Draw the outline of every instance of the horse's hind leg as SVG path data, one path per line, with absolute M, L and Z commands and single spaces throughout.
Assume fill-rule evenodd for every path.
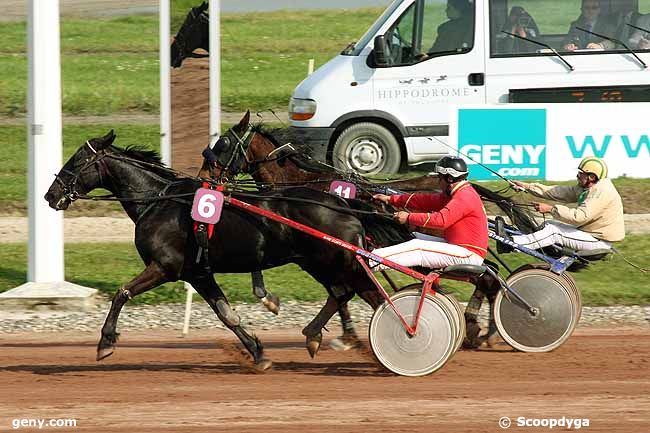
M 107 316 L 101 332 L 101 338 L 98 344 L 96 358 L 98 361 L 107 357 L 112 354 L 119 335 L 116 331 L 117 321 L 122 308 L 127 301 L 132 298 L 164 283 L 168 280 L 160 267 L 157 263 L 152 262 L 141 273 L 128 283 L 118 289 L 113 298 L 110 310 Z
M 253 358 L 257 370 L 264 371 L 271 367 L 272 363 L 263 356 L 263 347 L 259 339 L 253 335 L 248 334 L 245 329 L 241 326 L 239 317 L 235 311 L 233 311 L 224 294 L 212 275 L 206 274 L 193 276 L 190 282 L 197 292 L 203 297 L 220 319 L 239 339 Z
M 343 333 L 342 335 L 331 340 L 329 344 L 332 349 L 340 351 L 345 351 L 354 348 L 359 347 L 361 343 L 356 331 L 347 303 L 339 305 L 338 311 L 341 322 Z
M 363 270 L 353 275 L 349 275 L 346 280 L 346 284 L 351 293 L 356 292 L 374 311 L 385 301 Z M 339 313 L 343 327 L 343 335 L 339 338 L 335 338 L 330 342 L 330 346 L 335 350 L 347 350 L 362 347 L 362 343 L 357 334 L 348 308 L 348 303 L 346 302 L 339 307 Z
M 467 349 L 475 349 L 479 347 L 481 343 L 479 336 L 481 329 L 478 320 L 478 315 L 485 295 L 482 289 L 477 286 L 471 296 L 465 309 L 466 335 L 462 346 Z
M 315 356 L 319 349 L 322 341 L 322 329 L 339 308 L 339 302 L 346 303 L 353 295 L 353 293 L 349 293 L 339 301 L 331 295 L 327 299 L 326 303 L 314 318 L 302 331 L 306 338 L 306 346 L 309 353 L 312 358 Z
M 266 290 L 262 272 L 260 271 L 251 272 L 252 282 L 253 294 L 259 299 L 268 310 L 277 315 L 279 312 L 280 306 L 280 302 L 279 297 Z
M 486 343 L 488 347 L 494 347 L 500 340 L 500 336 L 498 330 L 496 326 L 494 310 L 495 306 L 496 297 L 496 293 L 487 293 L 487 297 L 489 304 L 490 309 L 489 318 L 489 324 L 487 336 Z

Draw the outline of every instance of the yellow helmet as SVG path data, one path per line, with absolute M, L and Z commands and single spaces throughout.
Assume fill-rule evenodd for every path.
M 607 177 L 608 170 L 607 166 L 603 160 L 599 158 L 593 156 L 589 156 L 582 159 L 578 167 L 578 169 L 584 172 L 589 173 L 596 175 L 599 180 Z

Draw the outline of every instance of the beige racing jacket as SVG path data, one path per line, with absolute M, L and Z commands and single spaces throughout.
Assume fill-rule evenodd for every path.
M 551 214 L 558 220 L 575 226 L 581 230 L 590 234 L 599 239 L 611 242 L 623 240 L 625 235 L 623 208 L 621 197 L 611 181 L 607 178 L 601 180 L 589 188 L 583 188 L 578 185 L 570 186 L 548 186 L 536 183 L 527 184 L 527 191 L 535 196 L 561 202 L 578 204 L 577 208 L 570 208 L 566 206 L 557 204 L 553 208 Z

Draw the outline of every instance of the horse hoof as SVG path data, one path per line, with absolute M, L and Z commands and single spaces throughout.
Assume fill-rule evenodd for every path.
M 307 337 L 306 346 L 309 353 L 312 359 L 313 359 L 319 350 L 322 340 L 322 334 L 319 333 L 317 336 L 311 337 Z
M 352 339 L 343 337 L 337 337 L 330 342 L 330 347 L 338 352 L 344 352 L 347 350 L 354 349 L 355 347 L 359 347 L 359 342 L 356 338 Z
M 490 335 L 489 335 L 485 342 L 489 348 L 494 348 L 501 340 L 500 335 L 496 332 Z
M 255 370 L 259 372 L 263 372 L 271 368 L 272 366 L 272 361 L 268 359 L 264 358 L 259 360 L 259 361 L 255 363 Z
M 262 300 L 263 305 L 271 312 L 276 315 L 280 314 L 279 313 L 280 307 L 280 301 L 278 296 L 274 295 L 269 295 L 271 296 L 265 296 Z
M 465 337 L 463 342 L 462 344 L 462 348 L 468 350 L 473 350 L 477 349 L 481 346 L 482 342 L 480 341 L 475 340 L 471 340 L 467 337 Z
M 96 361 L 100 361 L 104 359 L 113 354 L 114 350 L 114 347 L 106 347 L 108 348 L 98 349 L 96 359 Z

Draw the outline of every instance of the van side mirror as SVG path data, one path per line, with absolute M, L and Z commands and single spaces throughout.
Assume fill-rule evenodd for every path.
M 377 66 L 386 66 L 389 64 L 388 55 L 389 51 L 385 35 L 377 35 L 374 40 L 374 61 Z

